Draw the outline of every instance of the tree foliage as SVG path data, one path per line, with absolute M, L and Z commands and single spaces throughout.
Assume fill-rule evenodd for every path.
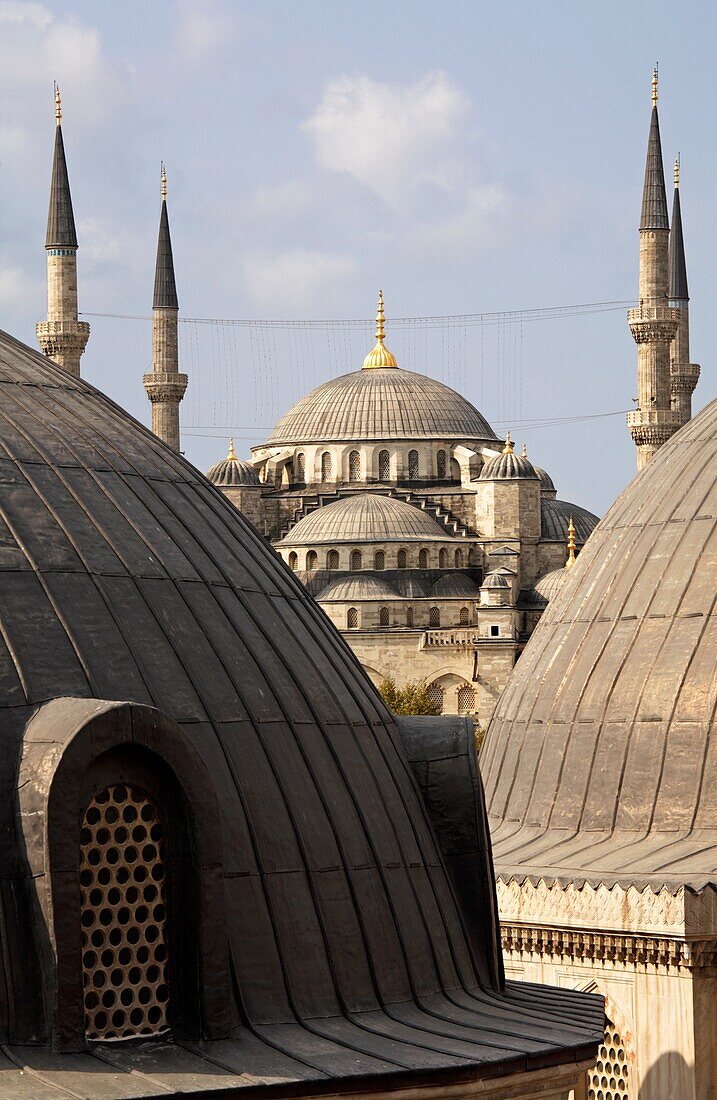
M 386 677 L 380 682 L 379 690 L 388 708 L 397 715 L 441 715 L 441 706 L 431 698 L 425 680 L 412 681 L 399 688 L 393 677 Z

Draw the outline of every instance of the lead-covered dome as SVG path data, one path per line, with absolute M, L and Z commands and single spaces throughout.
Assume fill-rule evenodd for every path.
M 233 439 L 230 439 L 228 453 L 226 458 L 217 462 L 208 470 L 206 475 L 209 481 L 218 487 L 226 488 L 234 486 L 251 485 L 260 485 L 259 473 L 249 462 L 239 459 L 235 452 Z
M 412 541 L 451 541 L 451 536 L 426 512 L 397 498 L 377 494 L 359 493 L 316 509 L 301 519 L 277 545 L 282 546 L 308 546 L 325 543 Z
M 712 402 L 657 452 L 598 525 L 570 572 L 570 580 L 550 602 L 497 706 L 481 758 L 489 800 L 496 867 L 500 874 L 564 876 L 610 881 L 621 879 L 701 885 L 717 876 L 717 724 L 717 401 Z
M 538 477 L 536 470 L 526 454 L 518 455 L 514 453 L 514 446 L 508 433 L 504 447 L 501 453 L 490 458 L 483 466 L 479 476 L 480 480 L 496 480 L 526 478 L 534 479 Z

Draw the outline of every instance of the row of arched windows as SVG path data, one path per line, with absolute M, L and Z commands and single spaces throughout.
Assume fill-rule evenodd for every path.
M 351 571 L 359 571 L 365 568 L 382 571 L 386 568 L 386 556 L 383 550 L 375 551 L 372 558 L 359 549 L 355 549 L 350 552 L 349 565 Z M 461 569 L 470 564 L 469 557 L 461 548 L 451 551 L 442 547 L 439 552 L 438 568 L 445 569 L 451 568 Z M 340 566 L 339 550 L 331 549 L 326 553 L 325 566 L 326 570 L 338 570 Z M 306 571 L 313 571 L 319 568 L 319 559 L 317 551 L 309 550 L 306 555 Z M 404 548 L 399 548 L 396 559 L 396 568 L 406 570 L 409 566 L 408 551 Z M 417 568 L 422 569 L 430 569 L 429 554 L 427 548 L 420 548 L 418 555 Z M 293 571 L 298 569 L 298 554 L 293 550 L 289 555 L 288 564 Z
M 321 454 L 321 482 L 334 482 L 341 474 L 336 469 L 332 452 L 326 451 Z M 362 481 L 362 461 L 360 451 L 353 449 L 348 456 L 348 479 L 352 482 Z M 407 461 L 407 475 L 409 481 L 419 480 L 422 476 L 419 450 L 413 449 L 408 452 Z M 391 481 L 391 453 L 384 448 L 378 455 L 378 480 L 383 481 Z M 302 451 L 295 455 L 293 463 L 293 481 L 300 483 L 306 483 L 306 456 Z M 447 478 L 448 462 L 447 452 L 441 448 L 436 454 L 435 476 L 442 481 Z M 422 475 L 429 478 L 432 472 L 426 468 Z
M 360 625 L 360 610 L 355 607 L 351 607 L 347 610 L 346 619 L 347 629 L 357 629 Z M 439 607 L 433 605 L 429 610 L 428 624 L 429 628 L 441 628 L 441 611 Z M 388 628 L 390 624 L 390 609 L 386 606 L 382 606 L 379 610 L 379 626 Z M 470 609 L 465 606 L 460 609 L 458 626 L 470 626 Z M 414 628 L 414 610 L 411 606 L 405 610 L 405 625 L 409 628 Z
M 475 689 L 468 684 L 464 684 L 458 687 L 457 694 L 457 712 L 462 715 L 474 713 L 476 704 L 475 693 Z M 445 694 L 443 686 L 439 683 L 435 682 L 428 686 L 428 695 L 432 702 L 440 708 L 442 714 L 445 706 Z

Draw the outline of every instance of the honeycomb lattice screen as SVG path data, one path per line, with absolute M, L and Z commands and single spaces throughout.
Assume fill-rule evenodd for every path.
M 588 1100 L 630 1100 L 629 1085 L 629 1066 L 621 1038 L 612 1024 L 608 1022 L 602 1044 L 599 1049 L 595 1066 L 588 1074 Z
M 80 876 L 85 1030 L 89 1040 L 112 1040 L 160 1034 L 169 1028 L 168 952 L 163 824 L 156 804 L 141 790 L 125 785 L 113 785 L 99 792 L 87 806 L 81 830 Z

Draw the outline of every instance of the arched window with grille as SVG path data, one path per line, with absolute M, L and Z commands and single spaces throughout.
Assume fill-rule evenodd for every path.
M 464 626 L 470 625 L 470 613 L 468 607 L 461 607 L 459 615 L 459 625 Z
M 403 569 L 407 568 L 407 553 L 406 549 L 402 548 L 398 550 L 397 557 L 397 566 L 399 569 Z
M 443 569 L 447 568 L 447 553 L 444 547 L 439 551 L 439 567 Z
M 303 452 L 296 455 L 296 480 L 301 483 L 305 482 L 306 476 L 305 456 Z
M 408 458 L 408 474 L 409 480 L 417 480 L 419 477 L 419 455 L 417 450 L 413 449 L 409 451 Z
M 436 461 L 436 468 L 437 478 L 442 479 L 446 478 L 447 465 L 446 460 L 446 451 L 441 449 L 437 452 Z
M 389 627 L 389 611 L 388 607 L 381 607 L 379 613 L 379 625 L 382 627 Z
M 316 552 L 312 550 L 307 553 L 306 558 L 306 567 L 307 571 L 313 571 L 317 569 L 318 563 L 318 557 Z
M 351 552 L 350 559 L 350 569 L 353 571 L 358 571 L 362 569 L 362 554 L 360 550 L 356 549 Z
M 460 549 L 456 549 L 454 557 L 455 568 L 463 568 L 464 561 L 463 556 L 463 551 Z
M 432 606 L 429 611 L 429 627 L 440 627 L 440 610 L 437 606 Z
M 334 478 L 334 473 L 333 458 L 331 453 L 327 451 L 322 454 L 321 463 L 321 478 L 323 482 L 331 482 Z
M 388 450 L 380 450 L 378 458 L 378 476 L 379 480 L 384 481 L 390 480 L 390 454 Z
M 475 710 L 475 689 L 466 683 L 458 689 L 457 697 L 458 713 L 462 715 L 473 713 Z
M 349 481 L 354 482 L 359 481 L 361 477 L 361 464 L 360 453 L 356 450 L 354 450 L 349 453 Z
M 374 568 L 377 570 L 385 570 L 385 553 L 381 550 L 377 550 L 374 556 Z
M 298 568 L 298 556 L 296 552 L 292 551 L 289 555 L 288 563 L 290 568 L 294 571 Z
M 438 708 L 439 713 L 443 713 L 444 699 L 444 695 L 442 685 L 435 683 L 428 685 L 427 691 L 430 701 Z
M 408 607 L 406 610 L 406 626 L 409 628 L 413 628 L 414 624 L 414 613 L 412 607 Z
M 425 569 L 428 568 L 428 550 L 425 548 L 421 548 L 419 552 L 419 568 Z
M 359 613 L 357 608 L 352 607 L 347 610 L 347 629 L 354 629 L 359 627 Z
M 327 569 L 331 570 L 335 570 L 339 569 L 339 552 L 332 548 L 327 555 Z

